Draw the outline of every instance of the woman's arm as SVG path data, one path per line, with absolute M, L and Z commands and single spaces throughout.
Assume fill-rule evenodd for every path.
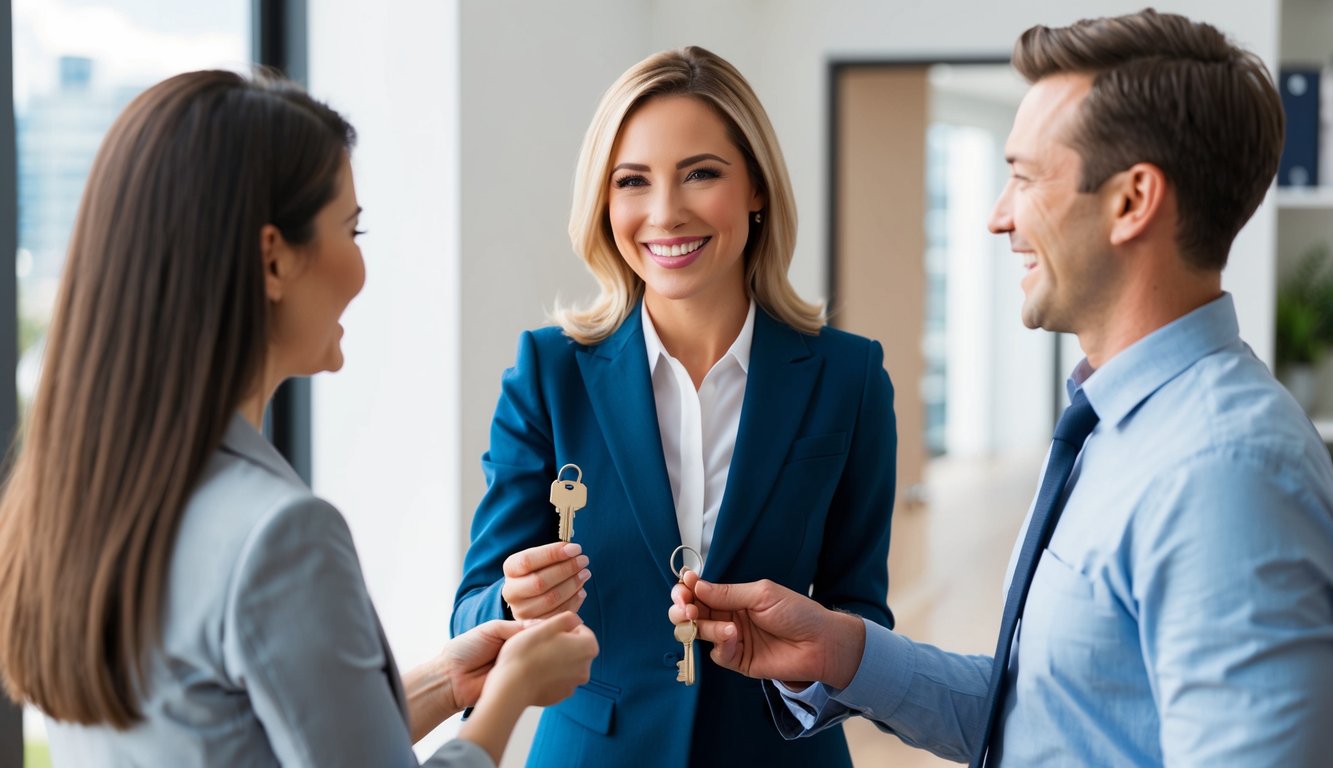
M 455 600 L 451 629 L 456 635 L 493 618 L 537 618 L 564 610 L 577 611 L 585 597 L 582 574 L 587 564 L 576 546 L 567 550 L 556 542 L 556 517 L 549 503 L 550 485 L 556 471 L 552 421 L 542 389 L 537 339 L 531 331 L 521 334 L 515 365 L 502 375 L 500 398 L 492 421 L 489 449 L 481 459 L 488 487 L 473 517 L 470 546 L 465 557 L 463 574 Z
M 379 629 L 347 525 L 336 509 L 313 496 L 294 496 L 283 501 L 256 526 L 245 542 L 229 585 L 223 637 L 224 663 L 229 678 L 244 692 L 280 763 L 314 765 L 414 765 L 408 728 L 394 692 L 389 653 Z
M 582 624 L 575 613 L 566 612 L 540 621 L 517 633 L 501 647 L 493 668 L 487 676 L 480 697 L 471 716 L 462 726 L 459 737 L 480 745 L 498 765 L 517 720 L 528 706 L 549 706 L 567 698 L 580 685 L 589 680 L 591 662 L 598 652 L 598 645 L 592 631 Z
M 474 705 L 481 694 L 486 679 L 503 644 L 521 630 L 521 624 L 513 621 L 490 621 L 450 640 L 436 657 L 408 671 L 403 677 L 411 736 L 414 743 L 425 737 L 441 723 L 466 707 Z
M 893 388 L 883 366 L 883 351 L 879 343 L 871 341 L 868 346 L 864 367 L 861 397 L 847 462 L 831 502 L 814 583 L 813 598 L 824 605 L 853 612 L 885 627 L 892 628 L 893 620 L 885 602 L 888 586 L 887 564 L 891 518 L 895 494 L 897 438 L 893 402 Z

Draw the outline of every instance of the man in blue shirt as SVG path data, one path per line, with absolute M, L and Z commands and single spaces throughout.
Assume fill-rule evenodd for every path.
M 1027 31 L 1015 46 L 1014 65 L 1031 83 L 1005 148 L 1012 174 L 989 223 L 1025 261 L 1023 320 L 1028 327 L 1075 333 L 1086 355 L 1067 382 L 1071 398 L 1089 416 L 1060 475 L 1054 446 L 1046 468 L 1052 491 L 1040 493 L 1011 559 L 1006 619 L 1012 610 L 1017 631 L 1002 632 L 996 656 L 952 655 L 768 583 L 711 585 L 690 572 L 673 593 L 672 622 L 695 618 L 716 663 L 767 682 L 774 718 L 787 737 L 806 736 L 856 713 L 935 755 L 979 765 L 1323 765 L 1333 757 L 1333 463 L 1308 419 L 1240 339 L 1232 297 L 1221 290 L 1221 274 L 1234 237 L 1261 201 L 1276 171 L 1284 127 L 1279 97 L 1262 63 L 1205 24 L 1149 11 Z

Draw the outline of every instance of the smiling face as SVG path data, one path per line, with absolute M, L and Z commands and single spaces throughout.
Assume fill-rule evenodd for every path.
M 308 244 L 292 248 L 285 269 L 289 270 L 281 288 L 281 298 L 275 303 L 272 318 L 274 340 L 272 354 L 276 367 L 283 376 L 304 375 L 341 369 L 344 361 L 341 346 L 343 330 L 339 320 L 344 310 L 365 284 L 365 266 L 356 238 L 360 212 L 350 162 L 344 157 L 335 197 L 317 213 L 314 219 L 314 236 Z
M 1117 284 L 1116 261 L 1109 244 L 1111 218 L 1103 194 L 1078 192 L 1083 160 L 1067 140 L 1082 102 L 1091 87 L 1091 77 L 1084 75 L 1061 75 L 1044 78 L 1033 85 L 1019 107 L 1005 150 L 1012 174 L 997 203 L 988 228 L 996 234 L 1008 234 L 1013 252 L 1022 256 L 1026 270 L 1021 285 L 1025 295 L 1021 316 L 1026 327 L 1074 333 L 1102 322 Z
M 692 96 L 658 96 L 639 105 L 623 125 L 612 156 L 608 195 L 608 212 L 616 246 L 627 264 L 645 282 L 645 299 L 651 308 L 662 301 L 734 302 L 745 297 L 745 268 L 743 256 L 754 212 L 762 210 L 765 201 L 750 178 L 742 152 L 729 138 L 725 123 L 708 104 Z

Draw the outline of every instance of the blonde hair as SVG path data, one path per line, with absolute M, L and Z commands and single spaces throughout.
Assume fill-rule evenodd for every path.
M 615 244 L 609 221 L 607 189 L 613 149 L 624 121 L 640 105 L 657 96 L 689 95 L 711 106 L 726 125 L 729 136 L 744 157 L 751 180 L 767 201 L 761 224 L 752 224 L 746 256 L 746 289 L 758 305 L 784 323 L 801 332 L 816 335 L 824 323 L 823 307 L 802 300 L 786 277 L 795 247 L 796 213 L 791 185 L 779 144 L 766 113 L 747 81 L 730 63 L 703 48 L 692 46 L 653 54 L 629 69 L 605 92 L 585 135 L 576 169 L 569 229 L 572 245 L 599 284 L 601 293 L 585 307 L 559 307 L 552 314 L 568 336 L 583 344 L 598 344 L 617 330 L 643 294 L 643 282 L 626 263 Z

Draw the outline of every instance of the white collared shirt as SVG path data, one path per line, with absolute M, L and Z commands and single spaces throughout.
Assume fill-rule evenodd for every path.
M 641 307 L 642 323 L 664 458 L 675 505 L 682 544 L 692 547 L 706 560 L 726 486 L 736 441 L 747 379 L 755 317 L 755 303 L 751 301 L 744 325 L 728 350 L 710 369 L 697 392 L 685 367 L 667 352 L 654 327 L 645 302 Z

